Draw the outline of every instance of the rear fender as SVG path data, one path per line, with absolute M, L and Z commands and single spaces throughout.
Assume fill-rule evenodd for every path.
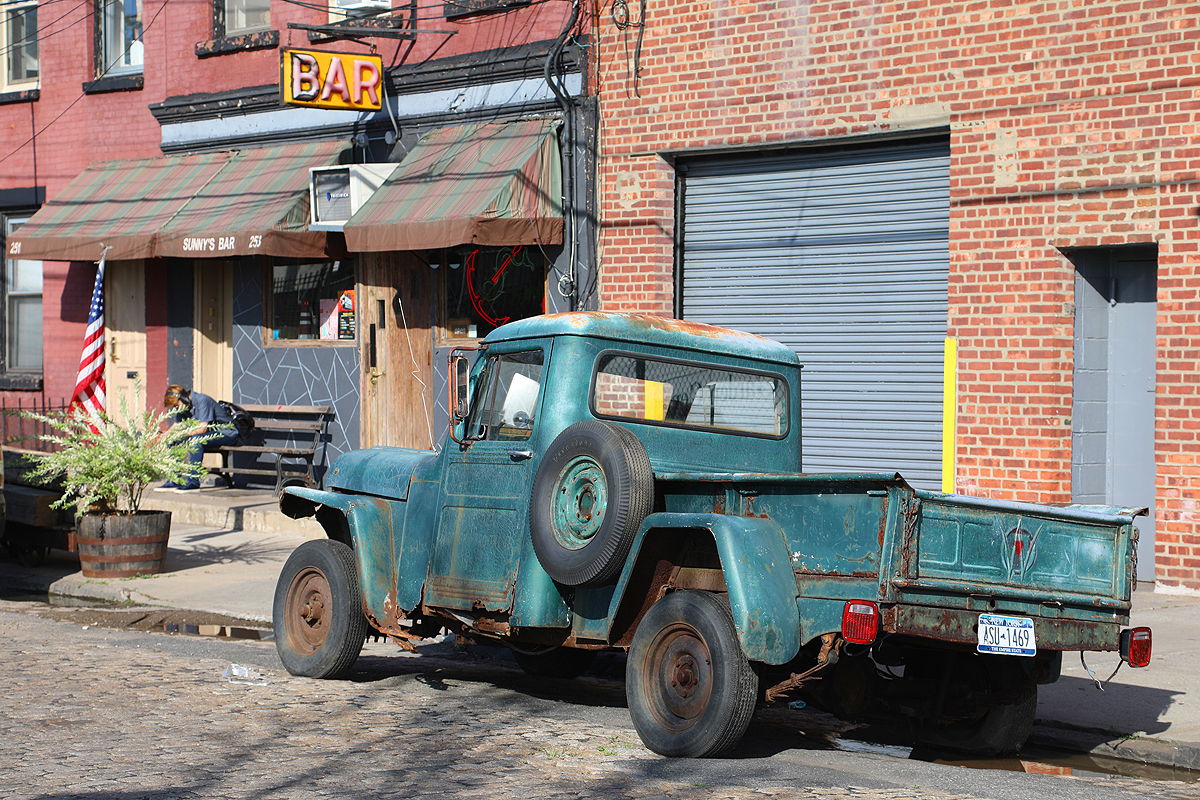
M 630 579 L 644 551 L 655 549 L 649 545 L 660 535 L 677 535 L 682 528 L 693 532 L 708 531 L 712 536 L 718 553 L 739 640 L 749 660 L 778 664 L 789 662 L 799 652 L 801 635 L 797 600 L 797 586 L 784 533 L 778 524 L 768 519 L 704 513 L 656 513 L 646 518 L 634 541 L 629 558 L 614 592 L 609 618 L 614 619 L 625 602 L 626 589 L 632 590 Z M 628 599 L 630 606 L 640 605 L 643 599 L 634 591 Z
M 404 599 L 397 597 L 397 586 L 394 526 L 403 522 L 406 503 L 367 496 L 331 492 L 301 487 L 287 487 L 279 503 L 285 515 L 294 518 L 316 516 L 331 538 L 342 540 L 354 549 L 365 610 L 378 623 L 376 627 L 387 629 L 398 619 L 398 609 L 414 607 L 416 603 L 404 606 Z

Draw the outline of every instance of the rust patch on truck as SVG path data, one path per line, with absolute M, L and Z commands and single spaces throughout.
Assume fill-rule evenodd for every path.
M 916 534 L 920 513 L 920 500 L 908 494 L 902 502 L 901 566 L 903 575 L 909 577 L 915 575 L 918 556 L 918 551 Z

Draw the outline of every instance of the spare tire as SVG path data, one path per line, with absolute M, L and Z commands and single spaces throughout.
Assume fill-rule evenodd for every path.
M 619 425 L 599 420 L 586 420 L 570 426 L 555 439 L 539 466 L 531 491 L 530 526 L 533 547 L 543 568 L 553 579 L 568 586 L 587 587 L 609 584 L 620 574 L 637 530 L 654 505 L 653 471 L 644 447 L 635 435 Z

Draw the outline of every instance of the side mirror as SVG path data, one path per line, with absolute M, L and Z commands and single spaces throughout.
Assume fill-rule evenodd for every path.
M 455 442 L 461 445 L 468 444 L 459 438 L 455 430 L 456 425 L 461 423 L 469 416 L 470 390 L 470 376 L 471 368 L 468 358 L 462 354 L 467 351 L 478 351 L 478 347 L 455 347 L 449 354 L 448 396 L 450 415 L 449 437 Z
M 460 356 L 452 358 L 451 365 L 452 407 L 453 418 L 457 422 L 467 418 L 469 411 L 469 380 L 470 368 L 467 358 Z

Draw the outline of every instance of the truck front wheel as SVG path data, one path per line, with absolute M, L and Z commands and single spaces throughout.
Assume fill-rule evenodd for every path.
M 273 602 L 273 620 L 277 650 L 284 667 L 293 675 L 320 678 L 341 678 L 348 673 L 361 652 L 367 631 L 354 555 L 348 545 L 332 540 L 313 540 L 301 544 L 288 558 L 278 579 Z
M 741 649 L 729 604 L 723 597 L 700 591 L 682 591 L 669 594 L 652 606 L 638 624 L 627 659 L 626 678 L 627 700 L 633 724 L 646 747 L 660 755 L 682 757 L 717 757 L 737 746 L 751 721 L 757 696 L 758 678 Z

